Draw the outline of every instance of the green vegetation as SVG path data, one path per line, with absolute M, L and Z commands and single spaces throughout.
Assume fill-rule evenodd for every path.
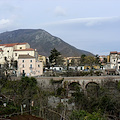
M 70 117 L 70 120 L 106 120 L 103 116 L 102 117 L 100 112 L 95 112 L 91 113 L 91 114 L 83 110 L 75 111 L 77 110 L 73 111 Z
M 115 82 L 111 79 L 110 78 L 103 81 L 101 85 L 97 84 L 98 83 L 91 82 L 86 85 L 84 89 L 81 87 L 79 83 L 74 82 L 69 84 L 68 82 L 64 82 L 64 84 L 62 84 L 64 79 L 56 80 L 51 79 L 51 90 L 48 91 L 44 89 L 43 91 L 39 85 L 39 88 L 36 79 L 32 77 L 31 78 L 27 77 L 24 77 L 17 81 L 1 80 L 0 83 L 0 115 L 8 115 L 16 113 L 25 114 L 24 111 L 27 111 L 27 113 L 36 115 L 45 118 L 49 118 L 49 120 L 56 119 L 60 118 L 58 119 L 66 118 L 66 120 L 96 120 L 101 119 L 99 120 L 115 119 L 119 119 L 120 107 L 120 82 Z M 59 98 L 64 100 L 68 99 L 68 101 L 64 103 L 65 102 L 58 102 L 56 106 L 51 106 L 48 104 L 48 100 L 49 96 L 53 96 L 55 100 L 55 98 Z M 74 107 L 70 110 L 68 110 L 69 106 L 73 103 L 74 103 Z M 71 97 L 67 97 L 70 91 L 72 91 Z M 6 107 L 5 105 L 4 103 L 6 103 Z M 26 105 L 25 107 L 23 106 Z
M 41 92 L 43 91 L 37 86 L 37 82 L 35 78 L 31 77 L 32 78 L 27 77 L 22 77 L 24 78 L 20 78 L 22 79 L 17 81 L 12 81 L 6 80 L 8 81 L 1 80 L 0 95 L 1 95 L 0 104 L 0 115 L 16 113 L 19 113 L 23 111 L 24 108 L 24 111 L 28 111 L 29 115 L 31 112 L 31 110 L 38 108 L 36 107 L 38 106 L 46 104 L 45 97 L 45 92 Z M 4 107 L 4 102 L 7 105 L 5 106 Z M 25 104 L 25 108 L 23 107 Z M 40 101 L 38 100 L 43 99 Z M 43 101 L 44 103 L 44 104 L 42 103 Z M 42 96 L 43 98 L 40 97 Z
M 86 91 L 80 89 L 83 89 L 79 86 L 80 87 L 76 87 L 76 89 L 73 95 L 72 100 L 71 102 L 75 102 L 76 107 L 77 111 L 74 112 L 70 115 L 72 116 L 71 119 L 72 120 L 73 118 L 77 120 L 84 120 L 87 118 L 87 120 L 95 120 L 109 118 L 115 119 L 119 119 L 120 108 L 120 104 L 119 100 L 120 96 L 119 87 L 119 82 L 115 82 L 111 80 L 107 80 L 107 83 L 105 80 L 101 86 L 100 86 L 97 84 L 93 83 L 89 83 L 86 87 Z M 83 113 L 81 116 L 81 110 L 84 110 L 85 116 Z M 78 115 L 81 118 L 77 119 Z M 82 115 L 84 115 L 83 118 L 84 119 L 82 119 Z
M 55 49 L 51 50 L 51 55 L 49 57 L 50 63 L 53 65 L 51 66 L 58 65 L 63 65 L 64 60 L 63 59 L 60 52 L 59 52 L 54 48 Z

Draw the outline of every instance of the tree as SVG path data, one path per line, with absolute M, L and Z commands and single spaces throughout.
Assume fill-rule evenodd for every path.
M 50 63 L 53 65 L 63 65 L 63 61 L 64 62 L 60 52 L 59 52 L 54 48 L 55 49 L 51 50 L 51 55 L 49 57 Z
M 86 55 L 84 53 L 82 56 L 81 54 L 80 64 L 83 65 L 85 60 Z
M 86 56 L 84 62 L 84 64 L 88 65 L 88 67 L 89 65 L 92 70 L 93 64 L 94 66 L 96 61 L 95 57 L 91 56 Z
M 75 61 L 76 60 L 72 59 L 70 64 L 72 65 L 70 66 L 74 66 L 75 65 Z
M 7 80 L 11 80 L 11 76 L 14 72 L 15 75 L 15 71 L 16 71 L 18 66 L 17 65 L 17 61 L 12 58 L 9 60 L 8 61 L 7 57 L 4 57 L 4 59 L 5 61 L 0 70 L 2 74 L 2 77 Z
M 99 56 L 98 53 L 95 57 L 95 64 L 97 65 L 101 65 Z
M 20 100 L 20 104 L 27 104 L 29 112 L 30 110 L 31 112 L 31 105 L 32 99 L 33 99 L 35 94 L 37 94 L 37 88 L 38 90 L 37 85 L 37 81 L 34 77 L 28 78 L 30 77 L 23 77 L 20 82 L 19 90 Z
M 83 110 L 78 110 L 80 111 L 73 111 L 70 117 L 70 120 L 107 120 L 102 116 L 101 115 L 99 112 L 100 111 L 96 112 L 91 113 L 91 114 Z

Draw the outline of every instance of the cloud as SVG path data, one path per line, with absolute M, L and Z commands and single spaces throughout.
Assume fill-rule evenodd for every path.
M 81 18 L 69 19 L 61 21 L 59 21 L 51 23 L 45 24 L 48 25 L 59 25 L 57 24 L 61 25 L 64 24 L 62 25 L 67 24 L 65 25 L 70 24 L 75 24 L 84 25 L 88 27 L 91 26 L 97 25 L 101 25 L 102 23 L 113 22 L 120 21 L 120 17 L 92 17 L 88 18 Z
M 5 31 L 9 29 L 12 25 L 12 21 L 9 19 L 0 19 L 0 33 Z
M 0 28 L 3 26 L 7 26 L 10 22 L 10 20 L 8 19 L 1 19 L 0 22 Z
M 12 17 L 8 19 L 3 19 L 5 18 L 1 19 L 0 20 L 0 33 L 5 31 L 8 30 L 15 29 L 17 27 L 17 23 L 15 23 L 14 16 L 12 16 Z
M 66 16 L 66 10 L 60 6 L 58 6 L 54 9 L 56 10 L 54 11 L 56 16 Z

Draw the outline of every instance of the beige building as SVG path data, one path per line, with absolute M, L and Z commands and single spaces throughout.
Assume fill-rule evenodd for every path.
M 0 64 L 4 64 L 5 60 L 4 61 L 5 57 L 6 57 L 9 62 L 11 59 L 16 60 L 18 60 L 19 55 L 22 54 L 28 54 L 37 58 L 37 54 L 38 55 L 36 51 L 37 50 L 35 50 L 29 47 L 31 46 L 27 43 L 13 43 L 9 44 L 0 44 Z
M 18 76 L 23 75 L 21 74 L 25 74 L 25 76 L 41 76 L 43 73 L 43 63 L 39 61 L 37 61 L 35 57 L 28 55 L 19 55 L 18 60 L 18 67 L 19 65 L 18 72 Z
M 44 67 L 46 64 L 46 56 L 40 55 L 38 55 L 38 60 L 42 62 Z
M 65 65 L 67 66 L 68 63 L 71 67 L 71 64 L 73 61 L 75 65 L 76 63 L 76 66 L 79 62 L 81 57 L 65 57 L 64 60 L 65 61 L 64 64 Z

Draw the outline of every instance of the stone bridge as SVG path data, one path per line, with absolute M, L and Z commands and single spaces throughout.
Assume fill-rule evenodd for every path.
M 98 85 L 101 86 L 101 85 L 105 80 L 105 82 L 110 81 L 111 81 L 115 82 L 120 81 L 120 76 L 89 76 L 83 77 L 79 76 L 81 77 L 41 77 L 37 78 L 38 83 L 44 87 L 46 88 L 50 88 L 51 86 L 50 80 L 52 79 L 58 81 L 58 80 L 62 80 L 63 78 L 62 84 L 64 88 L 65 83 L 68 87 L 71 83 L 76 83 L 80 85 L 83 89 L 85 89 L 89 83 L 93 83 Z

